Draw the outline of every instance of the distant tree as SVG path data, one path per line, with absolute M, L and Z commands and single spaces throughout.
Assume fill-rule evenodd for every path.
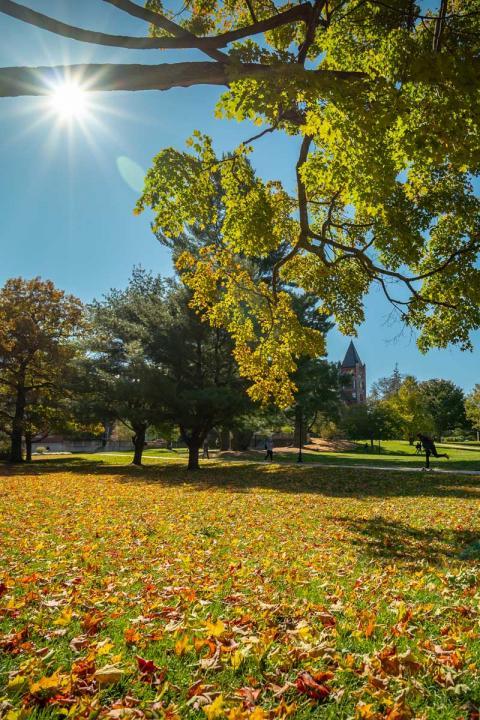
M 434 420 L 426 405 L 422 391 L 418 382 L 413 376 L 407 376 L 403 381 L 399 390 L 385 401 L 388 405 L 401 419 L 404 438 L 412 445 L 418 432 L 426 433 L 433 432 L 435 428 Z
M 380 400 L 388 398 L 397 393 L 401 386 L 403 377 L 398 368 L 398 364 L 395 364 L 394 370 L 390 376 L 380 378 L 377 382 L 373 383 L 371 393 L 373 400 Z
M 297 390 L 295 394 L 295 405 L 287 412 L 287 416 L 293 416 L 294 422 L 294 443 L 297 447 L 305 442 L 306 436 L 321 415 L 324 420 L 338 420 L 340 413 L 341 402 L 340 393 L 340 380 L 337 366 L 320 358 L 312 358 L 304 357 L 299 360 L 297 369 L 293 377 Z
M 61 396 L 65 385 L 67 368 L 75 355 L 76 348 L 72 340 L 82 327 L 83 309 L 80 300 L 57 289 L 51 281 L 44 281 L 39 278 L 28 280 L 16 278 L 7 281 L 0 291 L 0 413 L 4 430 L 10 436 L 10 461 L 22 463 L 22 438 L 26 429 L 26 416 L 35 400 L 40 395 L 51 398 Z
M 346 407 L 342 413 L 341 424 L 342 429 L 349 439 L 358 440 L 369 440 L 373 449 L 374 439 L 392 439 L 398 437 L 402 432 L 403 425 L 402 420 L 398 413 L 388 402 L 382 401 L 373 401 L 369 400 L 365 405 L 354 405 Z
M 465 401 L 466 416 L 471 423 L 477 434 L 477 439 L 480 439 L 480 384 L 476 384 L 472 392 L 467 397 Z
M 465 426 L 467 420 L 465 412 L 465 398 L 463 390 L 450 381 L 441 379 L 433 379 L 419 383 L 419 386 L 425 407 L 433 419 L 435 432 L 439 439 L 449 429 Z

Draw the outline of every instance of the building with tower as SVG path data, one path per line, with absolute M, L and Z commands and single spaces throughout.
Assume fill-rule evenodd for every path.
M 366 365 L 362 363 L 354 344 L 351 340 L 343 361 L 340 365 L 340 376 L 345 379 L 342 391 L 343 398 L 348 405 L 360 404 L 364 404 L 366 401 L 367 388 L 366 383 Z

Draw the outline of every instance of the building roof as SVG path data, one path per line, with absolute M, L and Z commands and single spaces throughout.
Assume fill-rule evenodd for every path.
M 362 364 L 360 358 L 356 349 L 352 341 L 351 341 L 348 348 L 344 359 L 342 363 L 341 367 L 348 368 L 354 368 L 358 364 Z

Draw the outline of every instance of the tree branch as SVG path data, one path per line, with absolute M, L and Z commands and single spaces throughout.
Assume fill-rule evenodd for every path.
M 0 0 L 0 12 L 34 26 L 64 37 L 93 44 L 127 48 L 132 49 L 156 49 L 187 48 L 192 47 L 192 42 L 187 38 L 158 38 L 112 35 L 88 30 L 67 24 L 19 4 L 10 0 Z M 197 47 L 201 47 L 203 41 L 199 39 Z
M 147 21 L 153 25 L 162 29 L 170 33 L 176 37 L 186 38 L 193 42 L 197 42 L 198 38 L 181 26 L 160 14 L 139 6 L 129 0 L 102 0 L 108 3 L 131 15 Z M 221 52 L 215 49 L 210 50 L 201 48 L 207 55 L 218 61 L 227 63 L 230 61 L 228 56 Z
M 185 62 L 154 65 L 104 64 L 88 64 L 38 67 L 14 67 L 0 68 L 0 97 L 29 96 L 45 95 L 50 93 L 54 85 L 63 77 L 73 78 L 88 91 L 122 91 L 165 90 L 175 87 L 184 87 L 203 84 L 228 86 L 230 82 L 245 77 L 271 78 L 280 80 L 295 71 L 296 76 L 304 75 L 306 81 L 310 79 L 315 82 L 320 91 L 324 83 L 325 90 L 331 88 L 332 81 L 349 82 L 363 79 L 363 73 L 328 70 L 308 70 L 287 64 L 281 64 L 270 66 L 253 63 L 245 63 L 237 66 L 231 71 L 223 63 L 203 62 Z

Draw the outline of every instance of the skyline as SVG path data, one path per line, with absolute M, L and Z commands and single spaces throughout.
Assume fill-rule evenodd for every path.
M 252 134 L 252 124 L 216 120 L 213 115 L 215 102 L 222 91 L 208 86 L 157 92 L 95 94 L 91 121 L 86 120 L 84 129 L 75 123 L 60 125 L 46 110 L 44 98 L 1 99 L 0 125 L 2 216 L 2 239 L 5 247 L 0 268 L 0 283 L 13 276 L 39 276 L 52 279 L 56 285 L 87 302 L 115 287 L 125 286 L 134 264 L 164 275 L 172 273 L 169 253 L 152 236 L 148 212 L 137 218 L 132 213 L 138 194 L 138 176 L 129 187 L 125 179 L 136 166 L 146 170 L 154 154 L 169 144 L 181 149 L 195 128 L 212 135 L 218 151 L 227 151 Z M 363 362 L 367 365 L 367 385 L 390 373 L 397 362 L 402 373 L 416 375 L 421 381 L 435 376 L 450 379 L 468 391 L 480 380 L 477 368 L 480 333 L 474 335 L 475 353 L 463 353 L 455 348 L 419 354 L 410 331 L 390 317 L 390 307 L 376 289 L 369 294 L 366 304 L 366 319 L 354 341 Z M 194 52 L 149 53 L 88 46 L 47 33 L 2 15 L 0 25 L 5 40 L 0 50 L 0 65 L 32 65 L 90 61 L 95 62 L 130 61 L 156 62 L 197 56 Z M 92 25 L 92 16 L 97 30 L 142 34 L 145 24 L 93 0 L 68 8 L 59 0 L 29 2 L 30 7 L 83 26 Z M 289 189 L 294 181 L 291 172 L 297 147 L 295 140 L 266 136 L 256 143 L 252 163 L 263 177 L 280 178 Z M 327 336 L 329 360 L 341 362 L 350 340 L 334 329 Z

